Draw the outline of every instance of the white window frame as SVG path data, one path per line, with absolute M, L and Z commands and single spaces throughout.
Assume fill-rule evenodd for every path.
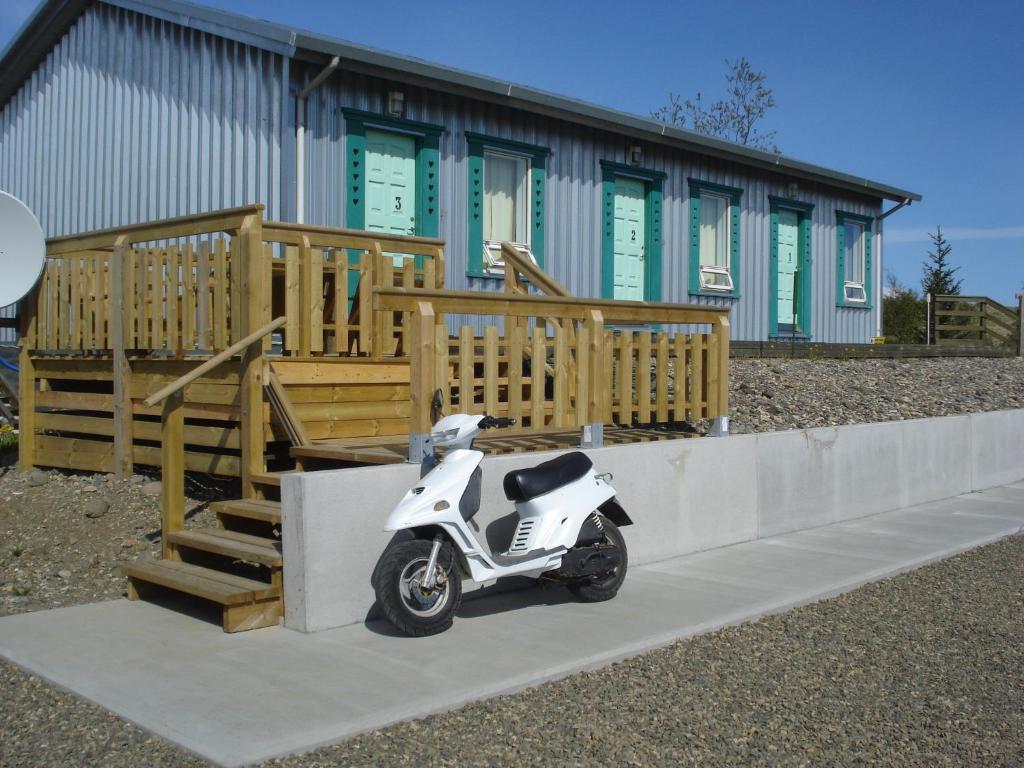
M 532 229 L 532 199 L 533 191 L 530 183 L 531 179 L 532 157 L 527 154 L 521 154 L 515 152 L 484 147 L 482 157 L 484 202 L 486 206 L 486 179 L 487 157 L 492 156 L 499 157 L 521 161 L 525 161 L 525 178 L 523 182 L 526 191 L 525 210 L 525 228 L 526 242 L 512 242 L 516 249 L 528 257 L 535 266 L 538 262 L 532 251 L 530 240 Z M 483 268 L 486 273 L 504 275 L 505 265 L 504 259 L 501 255 L 501 240 L 487 240 L 486 235 L 483 244 Z
M 851 251 L 847 242 L 847 226 L 859 227 L 860 231 L 858 255 L 860 262 L 859 274 L 866 277 L 867 262 L 866 253 L 866 240 L 868 233 L 866 225 L 862 222 L 851 220 L 845 220 L 841 223 L 843 227 L 844 263 L 844 298 L 847 303 L 866 304 L 867 300 L 865 281 L 853 281 L 845 279 L 849 265 L 847 260 L 850 256 Z
M 703 212 L 703 201 L 707 198 L 713 197 L 724 202 L 725 230 L 726 235 L 723 244 L 725 259 L 725 265 L 698 265 L 698 272 L 701 290 L 707 290 L 725 293 L 730 293 L 735 289 L 731 273 L 731 244 L 729 240 L 732 223 L 732 199 L 728 196 L 712 192 L 701 191 L 700 198 Z M 725 284 L 713 282 L 712 276 L 725 278 Z M 698 239 L 701 235 L 702 222 L 697 222 Z M 698 241 L 698 255 L 700 251 L 700 245 Z

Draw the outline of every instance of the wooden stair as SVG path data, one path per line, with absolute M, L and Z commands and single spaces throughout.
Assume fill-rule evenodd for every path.
M 222 623 L 225 632 L 234 632 L 277 625 L 283 614 L 283 558 L 279 536 L 280 502 L 259 499 L 241 499 L 213 503 L 211 507 L 217 517 L 219 527 L 178 531 L 167 534 L 171 558 L 128 564 L 121 567 L 129 581 L 128 597 L 133 600 L 152 596 L 163 590 L 175 591 L 217 603 L 222 607 Z

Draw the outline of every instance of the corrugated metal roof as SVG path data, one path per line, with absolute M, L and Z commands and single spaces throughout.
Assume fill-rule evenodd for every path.
M 498 79 L 317 34 L 177 0 L 44 0 L 0 57 L 0 105 L 5 104 L 44 55 L 80 13 L 93 2 L 104 2 L 294 57 L 341 57 L 343 65 L 399 80 L 440 87 L 506 105 L 685 149 L 693 152 L 734 161 L 763 170 L 816 181 L 890 200 L 922 200 L 919 194 L 774 153 L 766 152 L 668 125 L 658 121 Z

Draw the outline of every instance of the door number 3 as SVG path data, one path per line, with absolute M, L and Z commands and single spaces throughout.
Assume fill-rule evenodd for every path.
M 400 196 L 396 196 L 395 199 L 395 211 L 401 211 L 402 209 L 402 200 Z

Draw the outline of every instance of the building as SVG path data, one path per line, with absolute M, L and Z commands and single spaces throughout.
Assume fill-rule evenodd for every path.
M 560 96 L 274 24 L 173 0 L 45 0 L 0 58 L 0 186 L 28 203 L 51 236 L 256 202 L 264 203 L 271 219 L 438 236 L 447 242 L 447 286 L 483 290 L 500 287 L 500 240 L 512 240 L 576 295 L 730 306 L 734 340 L 807 338 L 823 342 L 867 342 L 880 331 L 882 218 L 919 194 Z

